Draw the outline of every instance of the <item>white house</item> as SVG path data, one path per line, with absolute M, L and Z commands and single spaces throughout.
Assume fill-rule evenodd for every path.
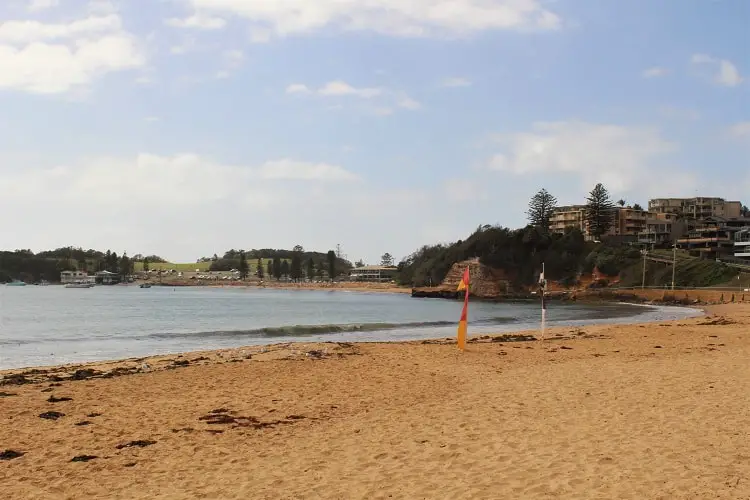
M 60 280 L 62 284 L 74 283 L 90 281 L 87 272 L 83 271 L 71 270 L 66 271 L 62 271 L 61 274 Z

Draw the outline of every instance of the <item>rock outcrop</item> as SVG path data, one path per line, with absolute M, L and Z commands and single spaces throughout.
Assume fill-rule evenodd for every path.
M 489 267 L 480 263 L 478 258 L 453 264 L 440 286 L 427 288 L 417 288 L 412 291 L 412 296 L 419 297 L 453 298 L 458 297 L 457 288 L 467 267 L 469 268 L 470 278 L 470 284 L 469 289 L 471 296 L 479 298 L 496 298 L 516 293 L 507 274 L 502 270 Z

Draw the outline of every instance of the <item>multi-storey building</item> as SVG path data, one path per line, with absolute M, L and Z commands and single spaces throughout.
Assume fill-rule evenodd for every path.
M 736 232 L 734 236 L 735 241 L 734 245 L 735 252 L 733 257 L 747 259 L 750 261 L 750 225 Z
M 648 208 L 650 212 L 666 214 L 667 213 L 675 214 L 684 217 L 699 220 L 714 217 L 736 218 L 741 216 L 742 206 L 741 202 L 737 201 L 726 201 L 725 199 L 716 197 L 696 197 L 694 198 L 662 198 L 649 200 Z
M 709 217 L 690 227 L 685 236 L 677 240 L 677 245 L 695 255 L 704 258 L 710 258 L 743 257 L 744 251 L 737 252 L 737 247 L 744 247 L 743 234 L 750 225 L 750 218 L 735 218 Z
M 605 236 L 617 236 L 634 238 L 646 230 L 648 220 L 656 216 L 644 210 L 630 207 L 615 207 L 612 211 L 613 222 L 611 228 Z M 582 231 L 587 238 L 591 237 L 586 218 L 586 205 L 572 205 L 557 207 L 550 221 L 550 231 L 562 234 L 568 227 L 574 227 Z
M 557 233 L 564 233 L 567 228 L 572 227 L 577 228 L 586 235 L 587 230 L 586 219 L 586 205 L 571 205 L 557 207 L 554 212 L 550 221 L 550 231 Z

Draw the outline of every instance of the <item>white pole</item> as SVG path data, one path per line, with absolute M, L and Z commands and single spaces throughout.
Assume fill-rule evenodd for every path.
M 674 241 L 674 245 L 672 248 L 672 290 L 674 293 L 674 277 L 675 271 L 677 267 L 677 240 Z
M 543 341 L 545 337 L 546 323 L 546 309 L 545 296 L 546 288 L 545 269 L 545 265 L 543 262 L 542 267 L 542 273 L 540 279 L 541 301 L 542 305 L 541 320 L 541 340 Z

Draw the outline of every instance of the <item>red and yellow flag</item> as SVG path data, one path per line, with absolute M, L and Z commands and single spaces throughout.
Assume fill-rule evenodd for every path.
M 464 304 L 458 328 L 458 336 L 457 340 L 458 348 L 463 351 L 465 347 L 467 335 L 467 319 L 468 311 L 469 289 L 469 269 L 467 267 L 459 284 L 457 289 L 458 291 L 465 290 Z

